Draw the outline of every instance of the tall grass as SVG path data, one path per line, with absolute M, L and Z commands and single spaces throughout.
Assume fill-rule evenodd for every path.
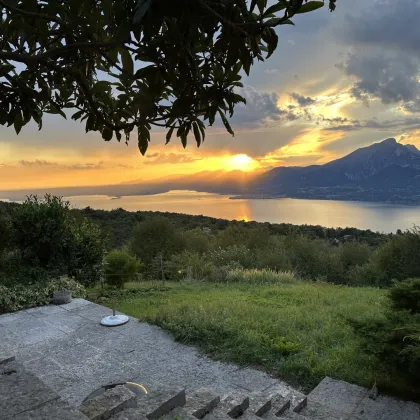
M 266 269 L 261 270 L 253 269 L 246 270 L 242 269 L 235 269 L 230 271 L 227 275 L 226 280 L 227 283 L 234 283 L 261 284 L 261 285 L 268 284 L 289 284 L 296 283 L 297 280 L 293 272 L 277 272 L 272 270 Z

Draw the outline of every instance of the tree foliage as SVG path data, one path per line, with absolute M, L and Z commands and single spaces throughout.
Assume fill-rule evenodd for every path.
M 105 279 L 107 284 L 115 287 L 122 288 L 124 283 L 137 280 L 138 275 L 141 269 L 141 262 L 135 257 L 122 250 L 114 250 L 106 255 L 105 259 L 105 271 L 104 269 Z
M 14 208 L 10 217 L 11 229 L 11 239 L 7 246 L 7 256 L 0 260 L 0 277 L 4 277 L 7 283 L 42 281 L 49 277 L 57 277 L 63 275 L 73 276 L 77 280 L 84 284 L 92 284 L 100 280 L 104 249 L 100 229 L 87 219 L 83 219 L 79 222 L 72 215 L 69 207 L 69 203 L 58 197 L 46 195 L 44 199 L 33 196 L 28 197 L 24 203 Z
M 212 125 L 218 115 L 228 131 L 233 135 L 227 116 L 232 116 L 236 104 L 246 101 L 238 93 L 243 72 L 249 74 L 252 65 L 271 56 L 277 47 L 278 37 L 275 28 L 281 25 L 293 24 L 291 18 L 298 14 L 312 11 L 324 6 L 324 1 L 279 0 L 270 6 L 267 0 L 54 0 L 0 0 L 0 124 L 14 127 L 17 134 L 28 121 L 34 120 L 41 130 L 44 113 L 66 115 L 72 110 L 72 119 L 83 121 L 87 131 L 99 131 L 105 141 L 113 139 L 128 141 L 132 131 L 136 130 L 140 152 L 144 154 L 148 146 L 152 126 L 165 127 L 168 143 L 174 133 L 186 147 L 188 133 L 193 133 L 198 147 L 204 139 L 206 124 Z M 335 0 L 330 0 L 329 5 L 331 11 L 335 9 Z

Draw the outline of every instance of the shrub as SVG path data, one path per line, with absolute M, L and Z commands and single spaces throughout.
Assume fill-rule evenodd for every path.
M 348 270 L 352 267 L 362 265 L 368 262 L 371 254 L 371 249 L 368 245 L 356 242 L 351 243 L 346 243 L 339 247 L 338 251 L 340 260 L 344 270 Z
M 241 269 L 243 268 L 239 263 L 235 262 L 231 262 L 226 265 L 219 266 L 213 265 L 210 273 L 207 277 L 206 280 L 208 281 L 217 283 L 218 282 L 225 282 L 227 277 L 232 270 Z
M 85 285 L 92 285 L 99 282 L 102 277 L 102 264 L 105 250 L 102 235 L 100 229 L 92 222 L 84 218 L 81 223 L 73 223 L 71 230 L 71 240 L 69 247 L 71 251 L 67 269 L 69 275 L 75 277 L 75 279 Z
M 420 278 L 415 279 L 410 279 L 403 281 L 395 281 L 390 291 L 390 295 L 392 303 L 393 310 L 407 310 L 414 314 L 420 314 Z
M 10 268 L 6 274 L 10 278 L 20 282 L 42 281 L 47 278 L 56 277 L 62 275 L 69 275 L 86 284 L 92 284 L 99 280 L 101 274 L 100 269 L 103 257 L 104 247 L 102 242 L 100 230 L 90 221 L 83 219 L 79 223 L 71 213 L 68 202 L 64 201 L 59 197 L 52 196 L 47 194 L 44 199 L 40 199 L 36 196 L 31 196 L 22 204 L 15 207 L 12 213 L 13 240 L 9 250 L 9 254 L 4 264 Z M 12 270 L 15 265 L 17 270 Z
M 370 262 L 360 266 L 358 265 L 350 268 L 347 274 L 347 281 L 349 285 L 356 286 L 380 286 L 382 282 L 382 277 L 380 272 L 378 268 L 374 262 Z
M 268 242 L 262 247 L 255 250 L 256 262 L 255 267 L 259 269 L 263 269 L 265 268 L 277 271 L 287 271 L 291 270 L 291 267 L 288 254 L 285 247 L 283 238 L 278 236 L 272 236 Z
M 231 263 L 236 263 L 240 264 L 243 268 L 251 268 L 255 267 L 256 262 L 254 253 L 243 245 L 235 246 L 237 245 L 226 248 L 219 248 L 209 253 L 208 255 L 211 261 L 217 266 L 221 266 L 228 265 Z
M 192 252 L 205 253 L 209 251 L 213 244 L 214 237 L 210 234 L 202 231 L 199 229 L 195 229 L 193 230 L 189 230 L 183 233 L 183 238 L 186 250 Z
M 236 269 L 229 272 L 227 276 L 225 281 L 229 283 L 240 283 L 263 284 L 285 284 L 296 283 L 296 278 L 293 272 L 278 272 L 271 270 L 264 269 L 264 270 L 251 269 L 251 270 Z
M 30 285 L 26 285 L 18 284 L 11 286 L 0 285 L 0 313 L 12 312 L 28 308 L 50 304 L 53 296 L 53 292 L 65 289 L 69 290 L 72 294 L 72 297 L 85 297 L 85 290 L 83 286 L 75 280 L 65 277 L 61 277 L 61 278 Z
M 154 260 L 158 255 L 162 255 L 163 260 L 166 261 L 174 254 L 184 249 L 185 243 L 180 231 L 177 230 L 170 220 L 164 217 L 152 217 L 134 226 L 132 237 L 130 244 L 130 251 L 139 258 L 148 268 L 152 265 Z
M 299 237 L 295 238 L 291 237 L 286 243 L 288 246 L 287 250 L 291 264 L 292 270 L 303 277 L 314 280 L 321 277 L 329 282 L 336 283 L 340 283 L 344 282 L 344 271 L 336 249 L 327 244 L 327 242 L 319 239 L 311 240 L 305 237 Z
M 142 266 L 141 262 L 135 257 L 122 250 L 114 250 L 107 254 L 104 259 L 105 265 L 104 276 L 105 274 L 105 280 L 108 285 L 117 287 L 118 288 L 123 288 L 124 283 L 137 280 L 139 272 Z
M 420 277 L 420 235 L 418 230 L 415 229 L 402 235 L 393 236 L 390 240 L 376 250 L 372 257 L 380 272 L 383 273 L 381 281 L 384 287 L 391 285 L 392 280 L 403 280 L 409 278 L 413 278 Z
M 180 253 L 173 255 L 167 265 L 167 272 L 169 277 L 174 280 L 180 280 L 184 279 L 201 281 L 206 279 L 211 273 L 214 268 L 213 263 L 209 259 L 207 255 L 196 252 L 188 251 L 184 251 Z
M 361 345 L 364 350 L 376 356 L 380 362 L 389 371 L 406 377 L 408 381 L 418 388 L 420 381 L 420 307 L 419 303 L 420 279 L 411 279 L 403 282 L 394 282 L 389 294 L 391 304 L 386 313 L 386 317 L 381 320 L 372 320 L 363 322 L 351 321 L 361 338 Z

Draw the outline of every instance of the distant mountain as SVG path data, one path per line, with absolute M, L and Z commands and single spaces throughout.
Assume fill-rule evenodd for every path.
M 53 194 L 66 196 L 85 195 L 95 195 L 124 196 L 157 194 L 175 190 L 189 190 L 230 195 L 234 198 L 269 198 L 284 197 L 388 202 L 408 204 L 420 204 L 420 152 L 414 145 L 404 145 L 391 138 L 370 146 L 358 149 L 346 156 L 323 165 L 315 165 L 304 167 L 278 167 L 265 172 L 219 171 L 207 171 L 186 175 L 175 175 L 153 180 L 135 180 L 116 185 L 88 187 L 72 187 L 23 191 L 0 191 L 0 199 L 22 200 L 28 194 L 42 195 L 46 192 Z
M 411 202 L 420 200 L 420 152 L 414 145 L 403 145 L 397 142 L 393 137 L 370 146 L 358 149 L 346 156 L 323 165 L 316 165 L 305 167 L 277 167 L 263 174 L 250 187 L 250 195 L 273 196 L 291 196 L 315 198 L 354 199 L 372 199 L 381 201 Z

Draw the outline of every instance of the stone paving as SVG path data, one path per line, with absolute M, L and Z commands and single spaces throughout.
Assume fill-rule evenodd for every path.
M 221 395 L 233 392 L 276 392 L 295 400 L 300 399 L 304 395 L 286 384 L 259 371 L 230 364 L 214 361 L 200 354 L 197 349 L 177 343 L 160 328 L 139 322 L 133 318 L 125 325 L 113 328 L 104 327 L 100 325 L 101 318 L 111 314 L 109 309 L 82 299 L 74 299 L 71 303 L 59 306 L 46 306 L 0 316 L 0 356 L 14 355 L 19 362 L 29 371 L 33 373 L 71 405 L 78 406 L 88 394 L 104 384 L 121 381 L 134 381 L 142 384 L 151 389 L 157 388 L 163 384 L 167 386 L 183 386 L 188 392 L 205 387 Z

